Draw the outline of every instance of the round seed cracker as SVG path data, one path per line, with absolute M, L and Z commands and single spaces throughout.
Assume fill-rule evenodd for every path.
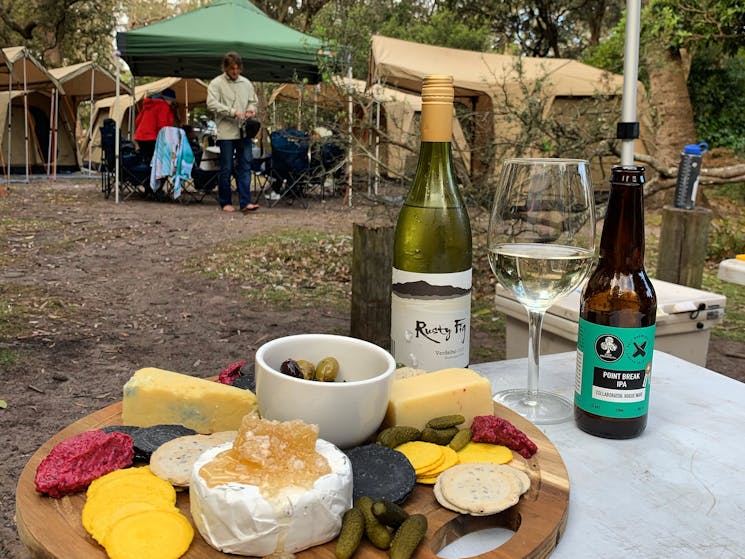
M 189 485 L 192 467 L 201 454 L 209 449 L 235 440 L 238 431 L 227 431 L 204 435 L 192 435 L 175 438 L 164 443 L 153 452 L 150 461 L 150 468 L 154 474 L 176 486 L 185 487 Z
M 507 464 L 500 466 L 504 469 L 516 477 L 518 481 L 521 490 L 521 494 L 525 493 L 529 489 L 531 485 L 531 481 L 528 475 L 523 471 Z
M 445 508 L 458 512 L 462 514 L 469 514 L 469 511 L 463 509 L 451 503 L 443 496 L 438 475 L 438 481 L 435 482 L 433 488 L 433 492 L 438 503 Z
M 457 465 L 440 474 L 438 481 L 444 499 L 459 508 L 464 510 L 473 515 L 488 515 L 497 513 L 510 507 L 517 503 L 522 492 L 517 477 L 494 464 L 488 463 L 468 463 Z

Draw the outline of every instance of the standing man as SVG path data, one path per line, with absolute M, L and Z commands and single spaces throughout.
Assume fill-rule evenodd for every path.
M 253 84 L 246 77 L 242 76 L 242 60 L 237 52 L 229 52 L 224 56 L 222 65 L 223 73 L 211 81 L 208 88 L 207 107 L 214 112 L 217 126 L 217 145 L 220 149 L 220 169 L 218 179 L 218 201 L 223 211 L 230 212 L 236 211 L 232 204 L 230 183 L 235 161 L 240 209 L 243 213 L 257 210 L 259 205 L 251 203 L 251 182 L 252 140 L 248 138 L 241 138 L 240 128 L 244 121 L 256 115 L 257 98 Z

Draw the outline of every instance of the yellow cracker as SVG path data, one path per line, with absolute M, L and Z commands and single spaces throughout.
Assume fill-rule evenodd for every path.
M 422 470 L 437 463 L 437 461 L 442 459 L 443 453 L 441 445 L 420 441 L 411 441 L 398 446 L 394 449 L 403 453 L 411 463 L 415 470 Z
M 486 443 L 470 442 L 457 453 L 459 457 L 460 463 L 482 463 L 505 464 L 511 461 L 513 457 L 512 451 L 505 446 Z
M 431 477 L 417 477 L 416 480 L 417 483 L 431 485 L 435 484 L 439 476 L 439 474 L 438 474 Z
M 433 463 L 423 468 L 419 469 L 414 469 L 417 476 L 421 475 L 425 475 L 429 472 L 433 471 L 440 467 L 446 460 L 446 455 L 443 450 L 440 457 Z
M 417 477 L 436 477 L 440 473 L 459 463 L 458 453 L 451 448 L 443 445 L 443 461 L 436 466 L 427 469 L 421 472 L 416 472 Z

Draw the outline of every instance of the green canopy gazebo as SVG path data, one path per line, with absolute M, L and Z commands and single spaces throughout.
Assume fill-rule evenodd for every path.
M 161 77 L 212 78 L 220 73 L 222 57 L 226 52 L 235 51 L 241 55 L 247 75 L 252 81 L 267 82 L 306 81 L 312 83 L 320 82 L 319 59 L 323 46 L 322 41 L 286 26 L 270 18 L 248 0 L 216 0 L 212 4 L 138 29 L 117 33 L 116 41 L 120 57 L 127 63 L 134 75 Z

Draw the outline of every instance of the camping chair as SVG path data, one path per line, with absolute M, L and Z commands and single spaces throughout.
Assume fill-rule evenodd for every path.
M 346 153 L 343 145 L 336 139 L 331 136 L 319 139 L 311 145 L 310 173 L 309 190 L 319 189 L 322 201 L 325 196 L 326 188 L 330 187 L 332 195 L 337 193 L 336 182 L 343 177 L 346 160 Z
M 274 206 L 283 199 L 290 203 L 297 199 L 301 201 L 304 208 L 308 208 L 308 202 L 304 195 L 304 188 L 310 178 L 309 169 L 309 154 L 310 138 L 307 133 L 292 129 L 271 132 L 270 137 L 272 156 L 271 173 L 274 180 L 273 189 L 280 197 L 270 202 L 270 206 Z
M 187 137 L 194 156 L 194 164 L 191 171 L 191 179 L 183 183 L 182 197 L 181 199 L 184 203 L 191 201 L 198 202 L 202 202 L 207 195 L 214 194 L 216 195 L 218 182 L 219 168 L 206 162 L 203 169 L 204 151 L 196 138 L 190 138 L 187 133 Z
M 147 185 L 150 177 L 150 167 L 144 163 L 136 150 L 133 142 L 126 140 L 120 136 L 119 156 L 120 186 L 124 200 L 135 193 L 146 194 L 149 189 Z M 101 188 L 105 198 L 109 197 L 114 187 L 116 178 L 115 174 L 116 166 L 115 144 L 116 124 L 113 119 L 105 119 L 103 124 L 100 128 L 101 148 L 102 157 L 100 170 L 101 174 Z
M 272 201 L 271 194 L 274 192 L 272 188 L 274 183 L 274 179 L 272 175 L 272 158 L 271 154 L 266 154 L 259 157 L 254 157 L 251 162 L 252 184 L 252 198 L 257 204 L 262 195 L 268 203 Z

